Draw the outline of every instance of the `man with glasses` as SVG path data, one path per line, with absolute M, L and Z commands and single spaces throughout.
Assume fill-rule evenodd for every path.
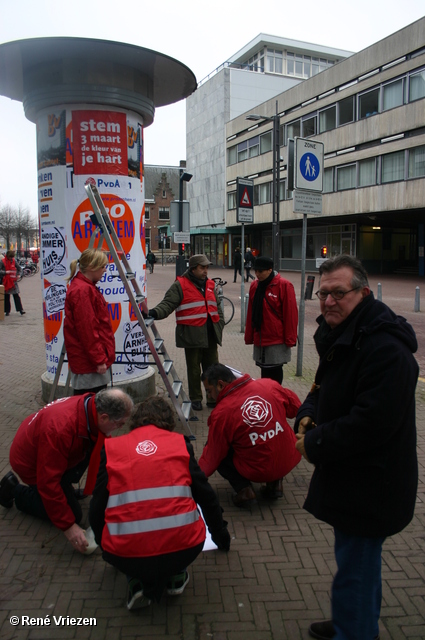
M 379 621 L 381 601 L 381 552 L 385 538 L 399 532 L 407 526 L 413 517 L 418 478 L 415 414 L 415 390 L 418 374 L 418 366 L 413 354 L 417 349 L 416 336 L 411 326 L 382 302 L 375 299 L 369 287 L 367 273 L 359 260 L 351 256 L 343 255 L 324 262 L 320 268 L 320 287 L 316 295 L 319 299 L 321 313 L 314 339 L 320 360 L 313 386 L 298 413 L 295 425 L 298 451 L 315 466 L 304 508 L 316 517 L 334 527 L 337 570 L 332 587 L 332 619 L 310 624 L 309 634 L 320 640 L 371 640 L 379 637 Z
M 63 533 L 75 550 L 84 553 L 88 545 L 83 529 L 79 525 L 82 518 L 82 511 L 79 501 L 81 497 L 72 485 L 79 482 L 88 466 L 88 474 L 84 492 L 88 496 L 94 488 L 100 460 L 100 452 L 105 439 L 115 430 L 123 426 L 132 413 L 133 403 L 130 397 L 120 389 L 104 389 L 96 394 L 90 393 L 60 399 L 49 404 L 25 419 L 18 429 L 10 449 L 10 465 L 25 484 L 21 484 L 13 472 L 9 471 L 0 482 L 0 504 L 6 508 L 11 508 L 14 502 L 17 509 L 25 513 L 50 521 Z

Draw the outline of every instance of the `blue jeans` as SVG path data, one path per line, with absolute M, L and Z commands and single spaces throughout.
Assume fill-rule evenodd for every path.
M 332 617 L 336 633 L 333 640 L 372 640 L 379 635 L 378 621 L 379 621 L 382 596 L 381 569 L 381 560 L 382 546 L 385 538 L 371 538 L 347 535 L 335 528 L 335 554 L 338 570 L 335 576 L 332 587 Z

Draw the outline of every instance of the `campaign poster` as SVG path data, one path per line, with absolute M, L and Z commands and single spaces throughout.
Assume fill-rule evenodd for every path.
M 105 208 L 136 278 L 142 294 L 146 297 L 146 272 L 144 218 L 143 153 L 143 128 L 140 115 L 122 110 L 80 105 L 71 107 L 58 107 L 40 112 L 37 125 L 38 190 L 41 237 L 41 263 L 43 290 L 43 308 L 46 348 L 47 377 L 53 380 L 63 343 L 63 325 L 67 280 L 70 274 L 70 264 L 88 247 L 95 228 L 91 219 L 92 207 L 84 187 L 88 184 L 96 185 Z M 115 264 L 110 256 L 108 267 L 98 286 L 108 304 L 111 321 L 116 338 L 116 363 L 113 367 L 113 381 L 138 377 L 146 366 L 146 347 L 137 335 L 137 358 L 127 356 L 129 340 L 123 339 L 130 323 L 135 336 L 138 332 L 134 325 L 134 315 L 128 304 L 128 296 Z M 108 251 L 106 241 L 97 239 L 93 246 Z M 61 372 L 61 382 L 66 381 L 67 367 L 65 362 Z

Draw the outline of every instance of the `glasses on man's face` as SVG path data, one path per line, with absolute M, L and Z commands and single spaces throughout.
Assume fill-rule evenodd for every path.
M 319 290 L 314 293 L 321 301 L 325 301 L 329 295 L 335 300 L 339 301 L 343 299 L 345 295 L 353 291 L 355 291 L 361 288 L 359 286 L 347 291 L 339 290 L 330 291 L 324 290 Z

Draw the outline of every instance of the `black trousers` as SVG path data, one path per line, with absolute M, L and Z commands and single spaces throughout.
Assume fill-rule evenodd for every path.
M 12 294 L 5 293 L 4 296 L 4 310 L 6 314 L 9 314 L 11 310 L 11 306 L 10 295 L 13 295 L 15 307 L 16 311 L 19 312 L 23 311 L 22 303 L 20 297 L 18 293 Z
M 237 493 L 246 487 L 251 486 L 250 481 L 244 477 L 239 473 L 234 465 L 233 460 L 234 451 L 233 448 L 230 448 L 228 454 L 221 462 L 217 469 L 220 475 L 226 479 L 230 483 L 232 487 Z
M 29 515 L 50 521 L 36 485 L 30 485 L 18 484 L 14 490 L 15 505 L 17 509 Z M 75 495 L 74 489 L 72 485 L 78 483 L 88 466 L 90 458 L 90 453 L 89 451 L 84 460 L 74 467 L 65 472 L 60 483 L 66 497 L 67 502 L 74 514 L 76 523 L 79 524 L 82 518 L 82 510 L 80 504 Z
M 149 599 L 159 602 L 162 594 L 167 584 L 171 577 L 183 572 L 196 558 L 201 552 L 205 543 L 203 542 L 193 547 L 172 553 L 146 557 L 122 557 L 114 555 L 104 551 L 103 556 L 104 560 L 129 577 L 138 578 L 141 582 L 143 586 L 143 594 Z
M 276 381 L 280 384 L 282 384 L 283 378 L 283 365 L 276 365 L 278 366 L 261 367 L 261 378 L 266 378 L 271 379 Z

